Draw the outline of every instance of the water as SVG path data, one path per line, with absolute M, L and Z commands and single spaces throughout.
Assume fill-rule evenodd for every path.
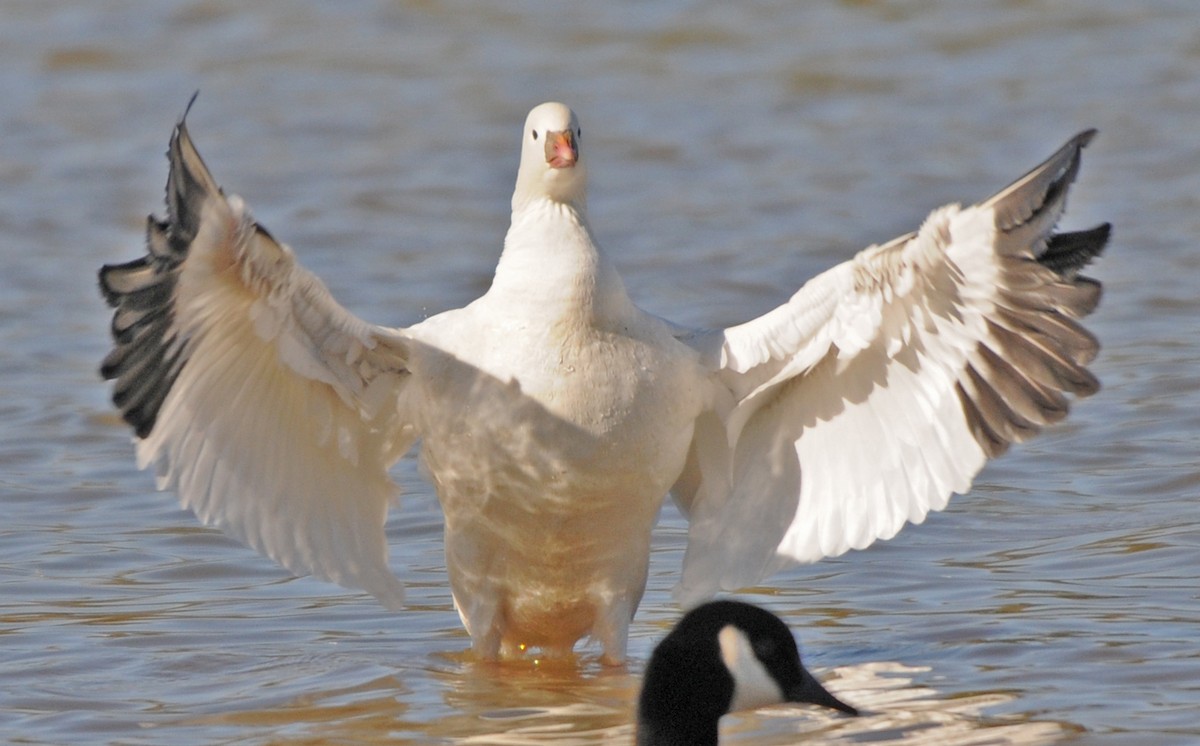
M 668 597 L 682 555 L 683 523 L 668 513 L 656 537 L 649 590 L 633 626 L 629 669 L 604 671 L 588 649 L 579 667 L 498 669 L 471 661 L 445 584 L 436 503 L 409 460 L 397 469 L 406 502 L 390 526 L 394 563 L 409 584 L 413 609 L 390 615 L 364 596 L 286 573 L 196 522 L 134 468 L 127 432 L 115 419 L 94 370 L 107 348 L 107 318 L 93 281 L 98 264 L 137 256 L 145 214 L 160 207 L 169 129 L 194 89 L 202 89 L 190 126 L 211 166 L 352 310 L 371 321 L 401 325 L 473 298 L 486 287 L 506 224 L 520 121 L 533 103 L 561 97 L 579 110 L 591 154 L 592 219 L 635 295 L 649 309 L 688 324 L 733 323 L 772 307 L 809 276 L 868 244 L 910 230 L 938 203 L 987 196 L 1085 126 L 1099 127 L 1068 214 L 1068 228 L 1113 220 L 1116 240 L 1093 273 L 1106 282 L 1106 299 L 1089 324 L 1106 345 L 1094 368 L 1105 385 L 1061 426 L 988 467 L 970 495 L 888 543 L 788 573 L 741 595 L 778 611 L 797 629 L 808 661 L 843 698 L 878 713 L 857 722 L 787 707 L 727 719 L 729 741 L 917 744 L 984 743 L 1185 744 L 1199 740 L 1200 405 L 1196 238 L 1200 231 L 1200 13 L 1191 2 L 1052 2 L 594 3 L 574 9 L 536 3 L 428 2 L 12 2 L 0 6 L 0 423 L 0 734 L 11 743 L 626 743 L 640 665 L 677 613 Z

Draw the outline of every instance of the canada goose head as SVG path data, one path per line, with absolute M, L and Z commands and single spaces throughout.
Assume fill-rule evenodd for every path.
M 654 651 L 647 666 L 638 705 L 637 746 L 717 745 L 718 721 L 725 713 L 785 702 L 812 703 L 857 716 L 857 709 L 835 698 L 802 665 L 795 640 L 785 623 L 772 613 L 751 604 L 723 599 L 702 605 L 687 613 Z

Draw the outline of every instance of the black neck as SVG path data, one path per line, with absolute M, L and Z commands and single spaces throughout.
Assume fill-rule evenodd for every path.
M 718 720 L 701 721 L 696 719 L 670 723 L 641 720 L 638 724 L 636 746 L 718 746 Z M 680 713 L 681 717 L 690 718 L 691 713 Z
M 644 675 L 643 689 L 639 700 L 637 746 L 716 746 L 718 742 L 718 726 L 720 718 L 726 713 L 733 696 L 734 683 L 728 671 L 720 662 L 719 653 L 714 640 L 699 645 L 712 645 L 712 651 L 698 651 L 695 644 L 672 644 L 666 641 L 655 651 Z

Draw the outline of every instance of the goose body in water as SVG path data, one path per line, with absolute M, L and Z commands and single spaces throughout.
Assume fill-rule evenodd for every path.
M 479 300 L 402 329 L 368 324 L 345 310 L 284 244 L 255 222 L 242 198 L 222 192 L 197 151 L 182 118 L 170 140 L 166 219 L 149 218 L 146 256 L 100 270 L 116 345 L 102 365 L 117 407 L 135 432 L 138 462 L 201 518 L 294 571 L 366 590 L 390 608 L 402 605 L 404 587 L 388 567 L 384 523 L 396 490 L 387 470 L 417 443 L 444 512 L 446 563 L 455 605 L 479 655 L 495 659 L 536 647 L 563 654 L 585 635 L 600 640 L 607 662 L 624 659 L 628 626 L 645 588 L 651 532 L 664 497 L 670 493 L 690 520 L 688 544 L 678 595 L 689 606 L 719 590 L 744 587 L 783 567 L 867 546 L 945 506 L 952 493 L 964 493 L 987 460 L 1067 414 L 1067 394 L 1090 395 L 1098 384 L 1086 368 L 1099 346 L 1079 322 L 1099 301 L 1099 284 L 1077 273 L 1107 242 L 1108 225 L 1077 233 L 1053 232 L 1091 132 L 1082 133 L 1014 184 L 979 205 L 935 209 L 918 231 L 866 250 L 811 280 L 781 306 L 741 325 L 713 330 L 683 328 L 638 309 L 591 233 L 585 199 L 587 157 L 576 115 L 561 103 L 534 107 L 525 124 L 509 229 L 491 287 Z
M 655 649 L 647 665 L 637 708 L 637 746 L 715 746 L 718 742 L 718 720 L 727 713 L 787 702 L 818 704 L 854 716 L 859 711 L 835 697 L 803 667 L 795 641 L 785 623 L 769 611 L 743 602 L 724 600 L 705 603 L 689 611 Z

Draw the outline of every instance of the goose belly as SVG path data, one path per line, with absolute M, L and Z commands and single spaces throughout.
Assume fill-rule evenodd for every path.
M 547 364 L 510 372 L 448 355 L 434 375 L 424 372 L 423 462 L 444 510 L 447 567 L 459 612 L 476 641 L 486 626 L 507 643 L 566 648 L 601 624 L 606 614 L 633 614 L 644 588 L 651 530 L 662 500 L 682 469 L 700 405 L 700 378 L 688 363 L 669 359 L 647 346 L 632 343 L 592 349 L 575 357 L 559 355 Z

